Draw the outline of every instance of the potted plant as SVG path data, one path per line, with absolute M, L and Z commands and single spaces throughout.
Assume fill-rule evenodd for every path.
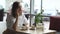
M 43 32 L 43 25 L 42 20 L 41 20 L 43 16 L 42 17 L 41 13 L 37 14 L 36 13 L 35 18 L 36 28 L 39 29 L 41 29 Z
M 39 13 L 35 15 L 35 19 L 36 27 L 39 29 L 43 27 L 42 16 L 43 18 L 42 14 L 44 10 L 42 10 L 41 13 Z
M 41 13 L 39 13 L 35 15 L 35 23 L 38 24 L 38 23 L 42 23 L 42 16 L 43 18 L 42 14 L 44 10 L 42 10 Z

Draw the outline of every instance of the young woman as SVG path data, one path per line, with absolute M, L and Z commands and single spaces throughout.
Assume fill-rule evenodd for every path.
M 27 28 L 28 23 L 26 18 L 25 17 L 25 16 L 22 12 L 22 8 L 19 2 L 17 2 L 17 1 L 12 4 L 11 14 L 7 14 L 7 20 L 6 18 L 7 26 L 7 30 L 5 31 L 13 30 L 11 31 L 16 31 L 16 29 L 19 29 L 23 27 L 21 26 L 25 26 Z

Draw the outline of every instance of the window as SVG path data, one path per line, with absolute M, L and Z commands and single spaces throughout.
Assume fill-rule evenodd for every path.
M 43 8 L 46 14 L 46 11 L 48 15 L 50 13 L 53 17 L 54 13 L 56 16 L 57 12 L 56 10 L 60 10 L 60 0 L 43 0 Z
M 3 8 L 1 7 L 5 8 L 5 0 L 0 0 L 0 8 Z

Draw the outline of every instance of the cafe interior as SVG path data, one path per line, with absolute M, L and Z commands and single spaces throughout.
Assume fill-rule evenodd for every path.
M 9 34 L 56 34 L 60 34 L 60 23 L 59 25 L 60 21 L 60 0 L 0 0 L 0 34 L 8 34 L 8 33 L 9 32 Z M 21 6 L 22 6 L 22 10 L 24 14 L 25 18 L 26 17 L 28 24 L 28 28 L 24 27 L 26 26 L 21 26 L 21 28 L 17 27 L 16 31 L 11 31 L 13 30 L 9 31 L 6 33 L 5 33 L 7 29 L 7 25 L 8 25 L 6 21 L 8 14 L 11 13 L 12 4 L 16 1 L 20 2 Z M 22 23 L 21 21 L 20 25 Z M 23 21 L 23 20 L 22 19 L 22 21 Z

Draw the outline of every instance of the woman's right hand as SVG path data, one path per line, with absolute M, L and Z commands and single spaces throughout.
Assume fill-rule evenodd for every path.
M 18 9 L 16 13 L 16 18 L 19 16 Z
M 13 23 L 13 28 L 15 31 L 17 26 L 18 20 L 18 18 L 19 14 L 17 10 L 16 13 L 16 20 L 14 24 Z

